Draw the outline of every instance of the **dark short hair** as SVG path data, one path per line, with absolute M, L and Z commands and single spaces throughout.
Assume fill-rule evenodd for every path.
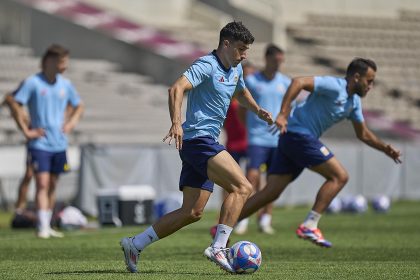
M 44 65 L 45 61 L 49 58 L 61 58 L 69 55 L 69 50 L 57 44 L 52 44 L 52 45 L 48 47 L 44 54 L 42 58 L 42 65 Z
M 268 44 L 265 51 L 265 55 L 266 57 L 269 56 L 274 55 L 280 53 L 280 54 L 284 54 L 284 53 L 283 49 L 282 49 L 276 45 L 274 44 Z
M 368 68 L 372 68 L 375 72 L 377 71 L 377 67 L 375 62 L 373 60 L 362 58 L 354 58 L 348 66 L 347 68 L 346 75 L 347 77 L 354 75 L 355 73 L 359 73 L 360 75 L 364 76 L 368 70 Z
M 254 37 L 251 33 L 240 21 L 238 22 L 234 21 L 229 23 L 224 27 L 223 27 L 220 32 L 219 43 L 220 46 L 222 44 L 223 40 L 236 41 L 240 41 L 246 44 L 252 44 L 254 41 Z

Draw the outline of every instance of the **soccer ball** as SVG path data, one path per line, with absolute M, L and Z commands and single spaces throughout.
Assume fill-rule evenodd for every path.
M 383 213 L 388 211 L 391 203 L 390 198 L 384 195 L 380 195 L 372 199 L 372 206 L 375 211 Z
M 332 214 L 338 213 L 342 210 L 343 206 L 342 204 L 343 204 L 341 199 L 337 197 L 335 197 L 331 202 L 328 207 L 327 209 L 327 213 L 334 213 Z
M 245 273 L 252 273 L 256 271 L 260 267 L 262 260 L 261 252 L 259 248 L 254 243 L 247 241 L 239 241 L 232 246 L 229 251 L 231 264 L 236 273 L 240 274 Z
M 349 195 L 348 196 L 344 196 L 341 200 L 342 206 L 341 204 L 342 208 L 342 212 L 343 211 L 349 212 L 352 211 L 351 206 L 352 208 L 352 203 L 354 199 L 354 197 Z
M 354 212 L 355 213 L 362 213 L 366 212 L 368 208 L 368 204 L 366 198 L 362 195 L 356 195 L 353 199 L 350 206 L 350 211 Z

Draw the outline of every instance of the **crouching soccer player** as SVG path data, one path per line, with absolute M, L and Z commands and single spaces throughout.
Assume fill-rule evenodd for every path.
M 227 258 L 226 243 L 244 204 L 252 192 L 252 187 L 243 174 L 240 167 L 222 145 L 217 142 L 232 96 L 236 97 L 240 103 L 269 124 L 273 122 L 270 114 L 258 106 L 245 86 L 241 62 L 246 56 L 249 45 L 253 43 L 254 38 L 247 28 L 240 22 L 231 22 L 221 30 L 218 48 L 211 53 L 196 60 L 193 64 L 173 85 L 169 90 L 169 108 L 172 125 L 164 140 L 168 140 L 170 144 L 174 140 L 182 161 L 182 168 L 179 185 L 183 195 L 183 203 L 180 209 L 167 214 L 143 232 L 133 237 L 123 238 L 121 242 L 126 264 L 129 271 L 136 272 L 139 253 L 147 246 L 156 241 L 172 234 L 187 225 L 200 220 L 205 206 L 216 183 L 229 193 L 222 205 L 217 232 L 212 244 L 204 252 L 205 256 L 226 271 L 234 272 Z M 181 125 L 181 108 L 184 92 L 188 92 L 188 100 L 186 116 L 186 121 Z

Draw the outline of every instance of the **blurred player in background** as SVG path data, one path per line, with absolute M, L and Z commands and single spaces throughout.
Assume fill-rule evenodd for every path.
M 66 150 L 68 145 L 67 136 L 77 124 L 83 112 L 83 105 L 78 94 L 70 81 L 64 78 L 62 74 L 67 68 L 69 57 L 69 51 L 61 46 L 53 45 L 46 50 L 41 63 L 42 71 L 27 78 L 15 92 L 10 101 L 15 111 L 12 115 L 28 141 L 28 153 L 32 169 L 35 174 L 36 186 L 36 204 L 38 221 L 37 226 L 37 234 L 38 238 L 62 237 L 62 234 L 52 229 L 50 224 L 55 203 L 55 192 L 59 176 L 62 172 L 69 171 L 66 156 Z M 70 117 L 66 120 L 66 109 L 69 102 L 74 109 Z M 23 105 L 27 106 L 30 118 L 29 122 L 25 120 Z
M 270 168 L 267 186 L 260 192 L 250 198 L 245 205 L 241 214 L 240 219 L 248 216 L 269 203 L 277 199 L 288 185 L 297 178 L 304 168 L 308 168 L 324 177 L 326 180 L 318 192 L 314 205 L 303 222 L 296 231 L 297 236 L 324 247 L 331 247 L 332 243 L 325 239 L 318 227 L 318 222 L 331 201 L 340 191 L 348 181 L 349 174 L 328 148 L 318 140 L 324 131 L 336 123 L 346 118 L 351 120 L 357 137 L 366 144 L 383 152 L 397 163 L 401 163 L 401 153 L 390 145 L 383 142 L 368 129 L 364 121 L 362 110 L 361 98 L 366 96 L 369 90 L 373 87 L 377 66 L 371 59 L 356 58 L 348 66 L 345 79 L 331 76 L 303 77 L 294 78 L 285 95 L 275 123 L 281 133 L 274 160 Z M 291 115 L 291 105 L 302 89 L 310 92 L 306 102 L 296 107 Z
M 30 184 L 34 174 L 33 169 L 31 165 L 29 150 L 29 140 L 26 143 L 26 149 L 25 170 L 24 175 L 19 183 L 17 199 L 15 203 L 15 215 L 14 219 L 19 219 L 19 215 L 25 218 L 30 211 L 27 211 L 27 198 Z M 15 102 L 13 97 L 16 93 L 16 91 L 6 95 L 3 103 L 7 105 L 11 111 L 11 115 L 14 116 L 18 114 L 20 106 L 19 104 Z M 23 119 L 28 127 L 30 127 L 30 118 L 26 110 L 21 111 L 23 115 Z M 73 111 L 73 107 L 68 103 L 66 110 L 66 121 L 70 117 Z
M 266 47 L 265 54 L 265 65 L 264 69 L 249 76 L 245 79 L 246 86 L 250 91 L 253 97 L 259 105 L 265 108 L 274 116 L 278 115 L 283 97 L 290 83 L 290 78 L 280 72 L 281 65 L 284 61 L 284 51 L 274 44 L 270 44 Z M 246 118 L 248 141 L 248 146 L 247 153 L 248 159 L 247 172 L 246 176 L 253 186 L 255 192 L 260 191 L 262 187 L 260 184 L 262 171 L 267 170 L 274 155 L 278 141 L 278 134 L 272 134 L 268 129 L 267 125 L 250 112 L 248 112 Z M 259 230 L 264 233 L 271 234 L 275 232 L 271 225 L 273 204 L 269 203 L 261 209 L 258 218 Z M 248 218 L 240 221 L 235 228 L 235 233 L 239 234 L 243 234 L 247 231 L 248 223 Z
M 168 140 L 170 145 L 174 140 L 182 161 L 182 168 L 179 185 L 180 189 L 183 193 L 183 203 L 181 208 L 167 214 L 143 232 L 133 237 L 123 238 L 121 242 L 127 268 L 130 272 L 137 272 L 138 255 L 146 246 L 175 232 L 187 225 L 200 220 L 205 206 L 213 190 L 214 182 L 225 189 L 229 194 L 221 207 L 219 223 L 217 227 L 217 232 L 212 244 L 204 252 L 205 256 L 226 271 L 234 272 L 227 257 L 228 250 L 226 243 L 244 204 L 252 192 L 252 186 L 247 180 L 238 164 L 217 140 L 231 100 L 233 96 L 244 106 L 270 124 L 272 123 L 271 115 L 266 111 L 258 106 L 245 86 L 241 62 L 246 58 L 248 47 L 253 43 L 254 38 L 247 28 L 240 22 L 230 22 L 220 32 L 219 44 L 217 50 L 196 60 L 193 64 L 172 86 L 169 90 L 169 108 L 172 125 L 169 132 L 163 140 Z M 186 116 L 186 121 L 181 125 L 181 109 L 184 92 L 188 92 L 188 100 Z

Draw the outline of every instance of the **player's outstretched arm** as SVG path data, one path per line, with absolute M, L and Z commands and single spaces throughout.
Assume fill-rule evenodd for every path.
M 185 76 L 181 76 L 168 90 L 168 103 L 171 121 L 172 123 L 171 127 L 167 135 L 163 138 L 163 142 L 166 142 L 167 139 L 169 139 L 168 144 L 171 145 L 172 140 L 175 139 L 176 149 L 181 150 L 182 146 L 183 130 L 181 124 L 181 110 L 184 92 L 192 89 L 192 85 L 189 81 Z
M 261 119 L 265 121 L 270 125 L 273 124 L 273 121 L 271 113 L 260 107 L 259 106 L 254 99 L 248 89 L 245 88 L 241 90 L 236 92 L 235 91 L 235 96 L 240 104 L 247 109 L 255 113 Z
M 294 101 L 302 90 L 305 90 L 311 93 L 314 89 L 314 77 L 310 76 L 311 77 L 299 77 L 293 78 L 291 83 L 288 88 L 283 99 L 281 107 L 280 112 L 276 118 L 275 123 L 279 130 L 281 134 L 285 133 L 287 130 L 287 120 L 291 111 L 293 101 Z
M 402 163 L 401 155 L 402 155 L 400 151 L 396 149 L 389 144 L 387 144 L 380 140 L 373 132 L 369 130 L 365 123 L 366 122 L 359 122 L 353 121 L 353 126 L 357 136 L 359 140 L 374 148 L 383 152 L 397 163 Z

